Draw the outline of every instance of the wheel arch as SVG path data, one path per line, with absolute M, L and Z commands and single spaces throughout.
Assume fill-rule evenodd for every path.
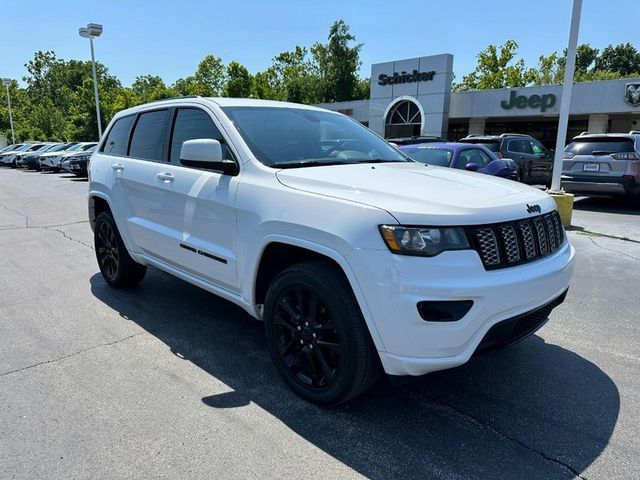
M 264 302 L 269 285 L 276 276 L 285 269 L 294 264 L 315 260 L 324 260 L 335 266 L 344 277 L 351 289 L 358 304 L 372 339 L 378 351 L 385 351 L 384 346 L 380 335 L 377 329 L 360 285 L 354 273 L 346 259 L 341 253 L 328 247 L 304 240 L 279 236 L 274 236 L 265 241 L 257 257 L 256 265 L 252 280 L 251 303 L 257 307 L 255 311 L 262 312 L 261 306 Z

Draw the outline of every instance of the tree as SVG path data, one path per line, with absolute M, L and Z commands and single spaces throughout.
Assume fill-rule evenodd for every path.
M 315 43 L 311 50 L 314 59 L 318 67 L 319 75 L 322 80 L 321 89 L 322 102 L 334 102 L 354 100 L 359 92 L 358 87 L 358 70 L 361 65 L 359 57 L 363 44 L 349 45 L 357 39 L 349 32 L 349 26 L 342 20 L 338 20 L 330 28 L 327 44 Z
M 630 43 L 615 45 L 610 45 L 605 48 L 595 61 L 597 70 L 600 70 L 617 73 L 622 77 L 633 75 L 637 75 L 640 71 L 640 52 Z
M 522 87 L 535 80 L 535 72 L 525 66 L 524 59 L 514 61 L 517 53 L 518 45 L 514 40 L 509 40 L 499 47 L 491 44 L 477 55 L 478 62 L 475 70 L 462 78 L 462 82 L 454 85 L 454 90 L 461 91 Z
M 194 74 L 183 79 L 179 79 L 173 84 L 173 89 L 181 95 L 197 95 L 209 97 L 220 95 L 225 79 L 225 69 L 220 58 L 208 54 L 199 64 Z
M 137 96 L 137 103 L 144 103 L 170 97 L 175 96 L 175 92 L 171 88 L 167 87 L 163 81 L 159 76 L 150 75 L 137 76 L 132 85 L 131 90 L 134 95 Z
M 253 85 L 253 80 L 247 69 L 242 65 L 235 61 L 233 61 L 228 64 L 226 71 L 226 82 L 223 91 L 223 95 L 229 97 L 246 98 L 251 97 Z

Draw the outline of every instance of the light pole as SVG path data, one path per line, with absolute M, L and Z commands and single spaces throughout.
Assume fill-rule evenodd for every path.
M 561 99 L 559 119 L 551 187 L 551 192 L 556 192 L 560 191 L 564 152 L 572 92 L 578 36 L 582 4 L 582 0 L 573 0 L 573 5 L 569 38 L 565 68 L 564 80 Z
M 94 91 L 97 119 L 97 123 L 99 136 L 99 140 L 102 138 L 102 130 L 100 113 L 98 88 L 94 52 L 93 39 L 99 37 L 104 29 L 101 24 L 90 23 L 85 27 L 79 28 L 79 35 L 84 38 L 89 38 L 90 42 L 91 55 Z
M 12 143 L 15 144 L 15 137 L 12 116 L 11 104 L 9 87 L 12 81 L 8 78 L 3 78 L 2 81 L 5 86 L 7 91 L 8 109 L 9 113 L 10 123 L 12 138 Z

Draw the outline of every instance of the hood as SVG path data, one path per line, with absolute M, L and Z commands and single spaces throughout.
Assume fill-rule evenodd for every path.
M 551 197 L 539 190 L 514 181 L 493 177 L 489 175 L 415 163 L 383 163 L 311 167 L 279 170 L 275 175 L 282 184 L 291 188 L 303 191 L 347 200 L 386 210 L 401 223 L 409 225 L 470 225 L 508 221 L 529 217 L 528 205 L 539 205 L 542 213 L 555 209 L 555 203 Z

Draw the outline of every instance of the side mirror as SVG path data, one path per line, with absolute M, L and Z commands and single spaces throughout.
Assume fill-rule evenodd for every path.
M 465 167 L 466 170 L 474 172 L 478 171 L 480 167 L 480 165 L 476 163 L 468 163 Z
M 223 158 L 221 143 L 218 140 L 205 138 L 203 139 L 194 139 L 183 142 L 180 153 L 180 163 L 185 166 L 202 169 L 218 171 L 224 174 L 233 175 L 237 174 L 237 164 L 232 160 L 227 160 Z

